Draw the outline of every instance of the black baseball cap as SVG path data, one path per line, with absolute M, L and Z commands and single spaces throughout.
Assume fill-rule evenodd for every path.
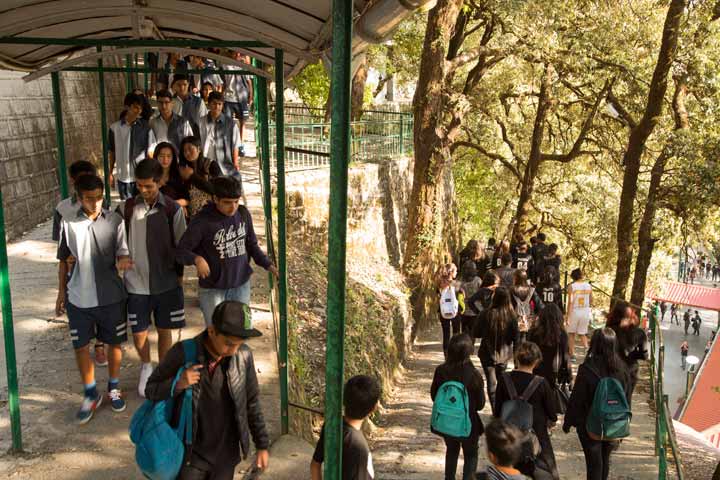
M 223 335 L 241 338 L 249 338 L 263 336 L 260 331 L 252 327 L 252 322 L 250 309 L 248 305 L 237 301 L 224 301 L 215 308 L 212 318 L 212 323 L 218 333 Z

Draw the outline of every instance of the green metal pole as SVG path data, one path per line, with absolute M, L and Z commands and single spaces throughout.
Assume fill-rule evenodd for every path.
M 404 131 L 403 116 L 402 114 L 398 117 L 400 117 L 400 121 L 399 142 L 399 153 L 401 157 L 404 155 Z
M 55 118 L 56 139 L 58 151 L 58 165 L 60 184 L 61 198 L 66 199 L 69 195 L 66 160 L 65 155 L 64 132 L 62 114 L 62 106 L 60 94 L 59 72 L 52 72 L 51 77 Z
M 279 278 L 278 282 L 280 363 L 279 367 L 281 406 L 281 434 L 289 434 L 288 397 L 288 333 L 287 300 L 286 222 L 286 195 L 284 149 L 285 144 L 284 133 L 284 69 L 283 50 L 275 48 L 275 74 L 276 100 L 275 117 L 276 139 L 277 187 L 278 229 L 278 262 Z
M 257 84 L 256 101 L 257 117 L 255 122 L 259 123 L 259 143 L 256 139 L 256 145 L 260 143 L 260 157 L 263 188 L 263 204 L 266 221 L 266 228 L 269 242 L 272 234 L 271 222 L 272 218 L 271 190 L 270 171 L 269 123 L 268 113 L 267 92 L 267 82 L 265 78 L 259 77 L 255 80 Z M 257 62 L 259 67 L 263 66 L 261 62 Z
M 126 73 L 125 77 L 126 83 L 126 93 L 130 93 L 133 88 L 132 80 L 131 76 L 130 69 L 133 68 L 131 64 L 132 60 L 131 59 L 131 54 L 125 54 L 125 63 Z
M 2 310 L 5 355 L 8 386 L 8 402 L 10 415 L 12 439 L 12 452 L 22 452 L 22 440 L 19 399 L 18 381 L 14 334 L 12 305 L 9 275 L 3 203 L 0 189 L 0 303 Z
M 332 111 L 331 122 L 330 198 L 329 205 L 327 315 L 327 334 L 326 363 L 324 473 L 325 480 L 342 480 L 342 425 L 345 301 L 348 168 L 350 156 L 350 96 L 351 74 L 351 49 L 353 0 L 333 0 L 332 23 L 332 57 L 331 80 Z
M 110 206 L 110 174 L 111 174 L 109 165 L 108 150 L 108 141 L 107 137 L 108 133 L 107 118 L 105 96 L 105 87 L 103 67 L 103 60 L 99 58 L 98 63 L 99 97 L 100 117 L 102 144 L 103 166 L 105 190 L 105 201 L 106 205 Z M 98 46 L 97 51 L 101 51 L 102 47 Z

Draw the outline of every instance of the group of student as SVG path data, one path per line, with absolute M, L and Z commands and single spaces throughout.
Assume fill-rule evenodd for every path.
M 567 286 L 567 309 L 564 309 L 558 275 L 560 260 L 556 247 L 545 246 L 545 235 L 540 234 L 530 248 L 520 237 L 512 244 L 504 240 L 491 254 L 476 240 L 471 240 L 459 256 L 462 267 L 460 281 L 455 280 L 455 264 L 446 264 L 438 274 L 439 314 L 443 332 L 444 363 L 436 368 L 430 394 L 434 402 L 432 430 L 442 436 L 446 444 L 445 479 L 455 479 L 460 449 L 464 455 L 463 480 L 476 478 L 479 439 L 485 430 L 478 412 L 489 402 L 496 426 L 517 435 L 518 454 L 501 457 L 513 461 L 496 463 L 498 455 L 490 457 L 493 463 L 483 475 L 496 479 L 560 479 L 549 432 L 563 413 L 563 432 L 575 427 L 585 455 L 588 480 L 608 479 L 610 455 L 622 436 L 598 438 L 588 420 L 598 401 L 596 394 L 613 396 L 619 405 L 627 405 L 623 417 L 629 426 L 631 400 L 638 378 L 638 362 L 649 357 L 648 339 L 633 309 L 625 302 L 617 301 L 606 318 L 605 326 L 590 332 L 592 286 L 584 280 L 581 269 L 572 270 L 573 283 Z M 453 411 L 454 405 L 467 405 L 468 424 L 454 420 L 443 426 L 443 412 Z M 585 357 L 573 381 L 574 335 L 580 335 L 585 347 Z M 480 343 L 477 353 L 483 372 L 476 369 L 471 358 L 477 339 Z M 488 435 L 486 442 L 489 451 L 496 446 Z M 511 361 L 516 369 L 508 373 L 507 368 Z M 454 403 L 465 395 L 467 402 Z M 592 336 L 588 346 L 586 337 L 589 332 Z

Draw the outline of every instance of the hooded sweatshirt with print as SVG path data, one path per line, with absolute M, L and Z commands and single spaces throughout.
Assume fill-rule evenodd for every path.
M 199 279 L 199 286 L 203 288 L 224 289 L 236 288 L 248 281 L 253 271 L 249 262 L 251 257 L 257 265 L 267 269 L 273 263 L 260 248 L 254 230 L 251 215 L 245 206 L 241 205 L 233 216 L 227 216 L 218 211 L 214 203 L 209 202 L 191 221 L 177 248 L 177 260 L 186 265 L 193 265 L 197 256 L 203 257 L 211 268 L 209 277 Z

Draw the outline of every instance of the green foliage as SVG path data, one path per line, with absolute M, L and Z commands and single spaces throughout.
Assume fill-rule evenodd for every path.
M 299 74 L 294 77 L 292 81 L 303 102 L 310 107 L 317 108 L 324 108 L 330 91 L 330 79 L 321 62 L 307 65 Z

